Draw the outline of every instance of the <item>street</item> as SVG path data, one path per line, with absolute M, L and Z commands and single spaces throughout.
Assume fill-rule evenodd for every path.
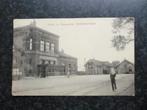
M 23 78 L 22 80 L 18 80 L 12 81 L 12 95 L 15 96 L 133 96 L 135 95 L 134 84 L 134 74 L 118 74 L 116 77 L 117 90 L 116 91 L 112 91 L 112 89 L 109 75 L 73 75 L 68 78 L 66 77 L 68 76 L 49 76 L 45 78 L 35 78 L 31 77 L 27 78 Z

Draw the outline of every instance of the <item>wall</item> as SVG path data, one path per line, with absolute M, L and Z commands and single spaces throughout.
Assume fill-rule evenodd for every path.
M 70 63 L 71 67 L 71 71 L 72 73 L 76 73 L 77 71 L 77 59 L 68 57 L 60 57 L 58 53 L 59 53 L 59 37 L 51 33 L 45 31 L 41 29 L 35 27 L 31 27 L 27 26 L 29 27 L 19 28 L 14 30 L 14 44 L 21 49 L 24 53 L 23 58 L 18 56 L 19 62 L 22 62 L 21 67 L 19 67 L 25 76 L 38 76 L 38 70 L 37 66 L 39 63 L 40 65 L 42 60 L 49 61 L 49 60 L 57 62 L 56 63 L 56 65 L 60 65 L 64 64 L 66 68 L 66 72 Z M 43 40 L 44 42 L 44 50 L 46 46 L 45 43 L 48 42 L 50 43 L 50 47 L 53 42 L 55 46 L 54 48 L 54 52 L 50 51 L 48 52 L 44 51 L 40 51 L 40 41 Z M 30 45 L 30 39 L 32 39 L 32 49 L 31 51 L 29 47 Z
M 71 65 L 71 71 L 74 75 L 74 72 L 76 75 L 77 69 L 77 59 L 65 57 L 60 57 L 58 58 L 59 64 L 60 65 L 65 65 L 66 69 L 66 73 L 68 70 L 69 65 Z
M 118 74 L 124 74 L 129 73 L 129 68 L 131 68 L 133 71 L 134 74 L 134 65 L 131 64 L 126 62 L 121 63 L 119 66 L 118 66 L 116 70 L 118 71 Z M 130 65 L 131 65 L 132 66 L 130 66 Z

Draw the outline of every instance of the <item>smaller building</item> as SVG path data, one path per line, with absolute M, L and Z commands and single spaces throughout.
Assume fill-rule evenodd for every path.
M 91 59 L 87 61 L 85 65 L 85 70 L 87 74 L 109 74 L 110 70 L 110 67 L 113 65 L 107 61 L 100 61 L 93 59 Z
M 76 74 L 77 70 L 77 58 L 71 56 L 65 53 L 63 52 L 65 51 L 61 51 L 60 53 L 59 51 L 59 58 L 58 56 L 59 65 L 65 66 L 65 72 L 66 74 L 69 70 L 70 74 Z
M 134 73 L 134 64 L 127 60 L 125 60 L 123 61 L 115 67 L 116 70 L 118 74 L 129 74 Z

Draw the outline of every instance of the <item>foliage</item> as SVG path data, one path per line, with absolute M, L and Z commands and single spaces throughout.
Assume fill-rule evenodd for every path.
M 118 18 L 114 19 L 113 23 L 112 27 L 113 25 L 113 30 L 114 36 L 112 40 L 112 44 L 114 48 L 115 47 L 117 50 L 121 50 L 125 49 L 126 45 L 133 41 L 134 41 L 134 34 L 133 36 L 134 32 L 134 18 L 130 17 L 124 17 L 122 18 Z

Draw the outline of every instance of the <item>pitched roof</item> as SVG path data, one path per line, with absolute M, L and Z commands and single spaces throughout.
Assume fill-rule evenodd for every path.
M 117 67 L 123 63 L 126 62 L 132 65 L 135 65 L 133 63 L 125 59 L 125 60 L 122 61 L 122 62 L 115 66 L 116 67 Z
M 85 65 L 89 63 L 94 63 L 95 65 L 102 66 L 100 65 L 112 66 L 112 64 L 107 61 L 100 61 L 93 59 L 89 59 Z
M 53 35 L 55 37 L 59 38 L 59 36 L 46 30 L 42 29 L 42 28 L 30 25 L 25 25 L 27 26 L 19 27 L 14 28 L 14 32 L 15 31 L 23 29 L 28 29 L 32 28 L 37 29 L 47 34 Z

